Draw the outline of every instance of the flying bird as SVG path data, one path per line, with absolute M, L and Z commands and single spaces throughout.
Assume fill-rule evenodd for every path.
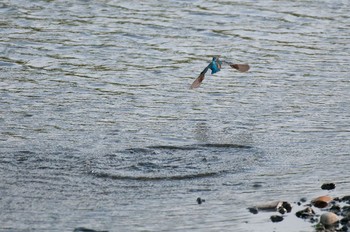
M 222 60 L 223 61 L 219 60 L 219 57 L 221 56 L 214 56 L 209 64 L 200 74 L 197 78 L 192 84 L 190 88 L 191 89 L 198 88 L 201 84 L 204 79 L 205 75 L 209 69 L 211 70 L 211 74 L 214 74 L 220 71 L 222 66 L 222 64 L 226 64 L 235 69 L 241 72 L 245 72 L 249 70 L 250 66 L 247 64 L 236 64 Z

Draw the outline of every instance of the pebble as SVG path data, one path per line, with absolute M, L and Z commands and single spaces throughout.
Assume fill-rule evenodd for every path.
M 332 205 L 332 206 L 329 210 L 329 211 L 334 213 L 338 215 L 340 215 L 341 211 L 341 207 L 338 205 Z
M 350 195 L 346 196 L 345 196 L 341 198 L 341 201 L 346 202 L 348 204 L 350 204 Z
M 339 221 L 339 219 L 337 215 L 331 212 L 327 212 L 327 213 L 322 214 L 320 218 L 320 223 L 324 225 L 326 227 L 335 226 Z
M 288 202 L 284 202 L 286 201 L 282 202 L 282 206 L 289 214 L 291 212 L 292 208 L 291 204 Z
M 307 200 L 307 198 L 303 197 L 298 201 L 300 202 L 297 202 L 298 207 L 299 206 L 303 204 L 301 203 L 305 203 Z
M 248 209 L 250 213 L 254 214 L 258 214 L 258 209 L 255 207 L 249 207 Z
M 262 203 L 255 206 L 252 208 L 256 208 L 257 210 L 270 211 L 276 211 L 279 206 L 281 205 L 280 202 L 281 201 L 274 201 L 272 202 Z
M 198 204 L 203 204 L 201 203 L 205 202 L 205 199 L 203 199 L 199 197 L 198 197 L 196 201 L 197 201 Z
M 283 207 L 282 206 L 278 208 L 277 210 L 281 215 L 282 213 L 282 215 L 286 213 L 288 211 Z
M 312 205 L 313 205 L 318 208 L 324 208 L 328 206 L 329 204 L 333 199 L 332 197 L 328 196 L 321 196 L 316 198 L 311 201 Z
M 340 222 L 341 225 L 347 225 L 349 222 L 349 218 L 344 217 L 344 218 L 341 219 Z
M 336 185 L 333 183 L 324 183 L 323 185 L 322 183 L 321 189 L 326 190 L 331 190 L 335 189 Z
M 291 204 L 285 201 L 272 201 L 274 202 L 269 202 L 261 204 L 256 205 L 255 207 L 249 208 L 248 209 L 256 208 L 257 210 L 270 211 L 277 211 L 282 213 L 282 214 L 286 212 L 290 213 L 292 208 Z
M 350 206 L 343 206 L 342 209 L 344 215 L 346 215 L 350 214 Z
M 297 212 L 296 211 L 296 216 L 300 218 L 306 219 L 307 218 L 311 218 L 315 216 L 315 212 L 314 211 L 311 207 L 308 207 L 304 209 Z
M 284 218 L 282 216 L 278 215 L 272 215 L 270 218 L 272 222 L 278 222 L 283 221 Z

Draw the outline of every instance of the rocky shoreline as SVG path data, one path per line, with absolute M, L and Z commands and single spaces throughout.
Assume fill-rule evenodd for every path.
M 301 219 L 310 222 L 317 232 L 345 231 L 349 231 L 350 225 L 350 195 L 339 197 L 332 197 L 327 195 L 323 195 L 315 198 L 308 202 L 306 198 L 302 198 L 297 202 L 291 203 L 284 201 L 276 201 L 259 204 L 248 208 L 249 212 L 253 214 L 257 214 L 260 212 L 276 212 L 277 214 L 271 216 L 270 220 L 275 223 L 283 221 L 287 214 L 291 213 L 293 206 L 303 207 L 303 209 L 296 212 L 295 216 Z M 325 183 L 320 188 L 324 190 L 331 190 L 335 189 L 335 183 Z
M 350 195 L 339 197 L 332 197 L 328 195 L 322 195 L 308 201 L 304 196 L 297 202 L 290 203 L 286 201 L 279 200 L 268 202 L 260 203 L 254 206 L 247 208 L 251 214 L 255 214 L 269 212 L 271 223 L 278 223 L 283 221 L 288 217 L 293 216 L 310 223 L 310 231 L 323 232 L 343 232 L 350 231 Z M 100 231 L 83 227 L 78 227 L 73 230 L 73 232 L 108 232 L 106 231 Z M 337 186 L 333 183 L 326 183 L 321 186 L 321 190 L 333 190 Z M 205 199 L 198 197 L 196 201 L 198 205 L 205 203 Z M 294 206 L 294 211 L 299 208 L 303 208 L 293 213 L 291 212 Z M 273 215 L 271 215 L 272 211 Z

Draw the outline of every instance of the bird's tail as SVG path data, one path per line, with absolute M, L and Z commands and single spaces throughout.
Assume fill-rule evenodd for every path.
M 192 84 L 190 87 L 190 89 L 198 88 L 201 84 L 204 79 L 205 75 L 205 74 L 203 71 L 196 79 Z

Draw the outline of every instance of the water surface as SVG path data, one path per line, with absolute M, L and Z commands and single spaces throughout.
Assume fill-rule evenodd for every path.
M 71 231 L 78 227 L 114 231 L 262 231 L 313 231 L 312 225 L 288 215 L 283 222 L 276 224 L 269 222 L 269 214 L 251 215 L 246 208 L 260 201 L 278 200 L 297 201 L 302 197 L 310 198 L 323 194 L 338 196 L 349 194 L 350 108 L 349 74 L 350 52 L 350 4 L 346 1 L 189 1 L 63 1 L 5 1 L 0 2 L 0 211 L 1 231 Z M 189 91 L 189 86 L 210 60 L 212 55 L 219 54 L 233 62 L 250 63 L 251 71 L 243 74 L 226 68 L 213 76 L 208 75 L 199 89 Z M 336 182 L 337 188 L 332 192 L 321 191 L 320 187 L 323 182 Z M 200 206 L 196 202 L 198 196 L 207 201 Z

